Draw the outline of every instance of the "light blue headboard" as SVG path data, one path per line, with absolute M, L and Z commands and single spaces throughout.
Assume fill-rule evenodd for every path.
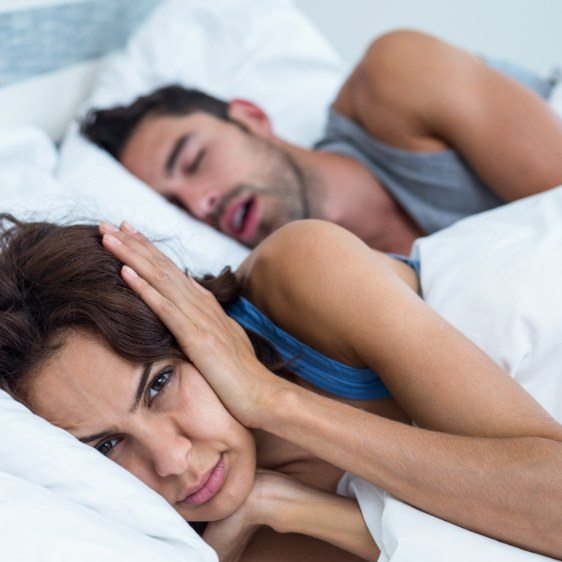
M 146 17 L 160 0 L 91 0 L 48 6 L 30 7 L 11 12 L 0 13 L 0 87 L 63 68 L 76 63 L 97 58 L 123 46 L 131 33 Z
M 89 94 L 105 55 L 124 46 L 128 39 L 139 25 L 162 0 L 0 0 L 0 126 L 30 125 L 42 128 L 55 140 L 60 139 L 80 104 Z

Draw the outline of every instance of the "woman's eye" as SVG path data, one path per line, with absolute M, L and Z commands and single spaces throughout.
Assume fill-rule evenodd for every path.
M 113 450 L 119 441 L 119 439 L 117 438 L 113 438 L 105 441 L 96 446 L 96 450 L 103 454 L 105 456 L 109 455 Z
M 172 371 L 173 370 L 169 369 L 162 372 L 155 376 L 150 385 L 148 389 L 149 402 L 151 402 L 169 382 L 172 375 Z

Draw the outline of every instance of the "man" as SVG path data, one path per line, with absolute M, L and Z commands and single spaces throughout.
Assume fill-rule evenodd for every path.
M 82 127 L 85 134 L 116 157 L 128 170 L 197 217 L 251 247 L 288 221 L 309 217 L 329 220 L 347 228 L 376 249 L 407 254 L 416 238 L 448 226 L 460 218 L 562 184 L 562 124 L 544 101 L 553 85 L 512 67 L 504 70 L 522 82 L 524 86 L 470 55 L 423 33 L 399 30 L 375 40 L 341 89 L 332 106 L 324 139 L 312 150 L 293 145 L 276 136 L 265 113 L 251 102 L 235 99 L 226 103 L 196 91 L 170 86 L 140 98 L 130 106 L 91 113 Z

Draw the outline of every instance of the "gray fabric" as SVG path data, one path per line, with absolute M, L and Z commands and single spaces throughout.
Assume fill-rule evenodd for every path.
M 24 9 L 13 12 L 0 13 L 0 87 L 28 78 L 61 69 L 72 64 L 99 57 L 124 46 L 129 36 L 161 0 L 91 0 L 82 2 Z
M 331 109 L 324 138 L 316 144 L 315 149 L 347 155 L 357 160 L 372 172 L 424 232 L 429 234 L 444 228 L 463 218 L 498 206 L 503 204 L 476 175 L 458 153 L 452 150 L 437 152 L 413 152 L 392 147 L 374 138 L 357 124 Z M 543 97 L 548 98 L 555 81 L 542 79 L 530 72 L 505 62 L 485 61 L 491 66 L 517 80 L 535 91 Z

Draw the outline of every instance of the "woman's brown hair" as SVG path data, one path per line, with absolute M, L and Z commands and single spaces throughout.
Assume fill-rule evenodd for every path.
M 183 356 L 173 336 L 159 319 L 123 281 L 120 274 L 122 264 L 103 248 L 97 226 L 88 224 L 62 226 L 44 222 L 23 222 L 3 213 L 0 217 L 0 387 L 24 403 L 29 396 L 34 372 L 64 343 L 64 338 L 69 330 L 81 330 L 101 338 L 120 356 L 134 362 L 145 363 Z M 230 268 L 226 268 L 218 277 L 206 276 L 199 280 L 224 305 L 236 299 L 241 293 L 241 286 Z M 258 356 L 264 363 L 282 373 L 283 368 L 274 349 L 256 334 L 248 332 Z

